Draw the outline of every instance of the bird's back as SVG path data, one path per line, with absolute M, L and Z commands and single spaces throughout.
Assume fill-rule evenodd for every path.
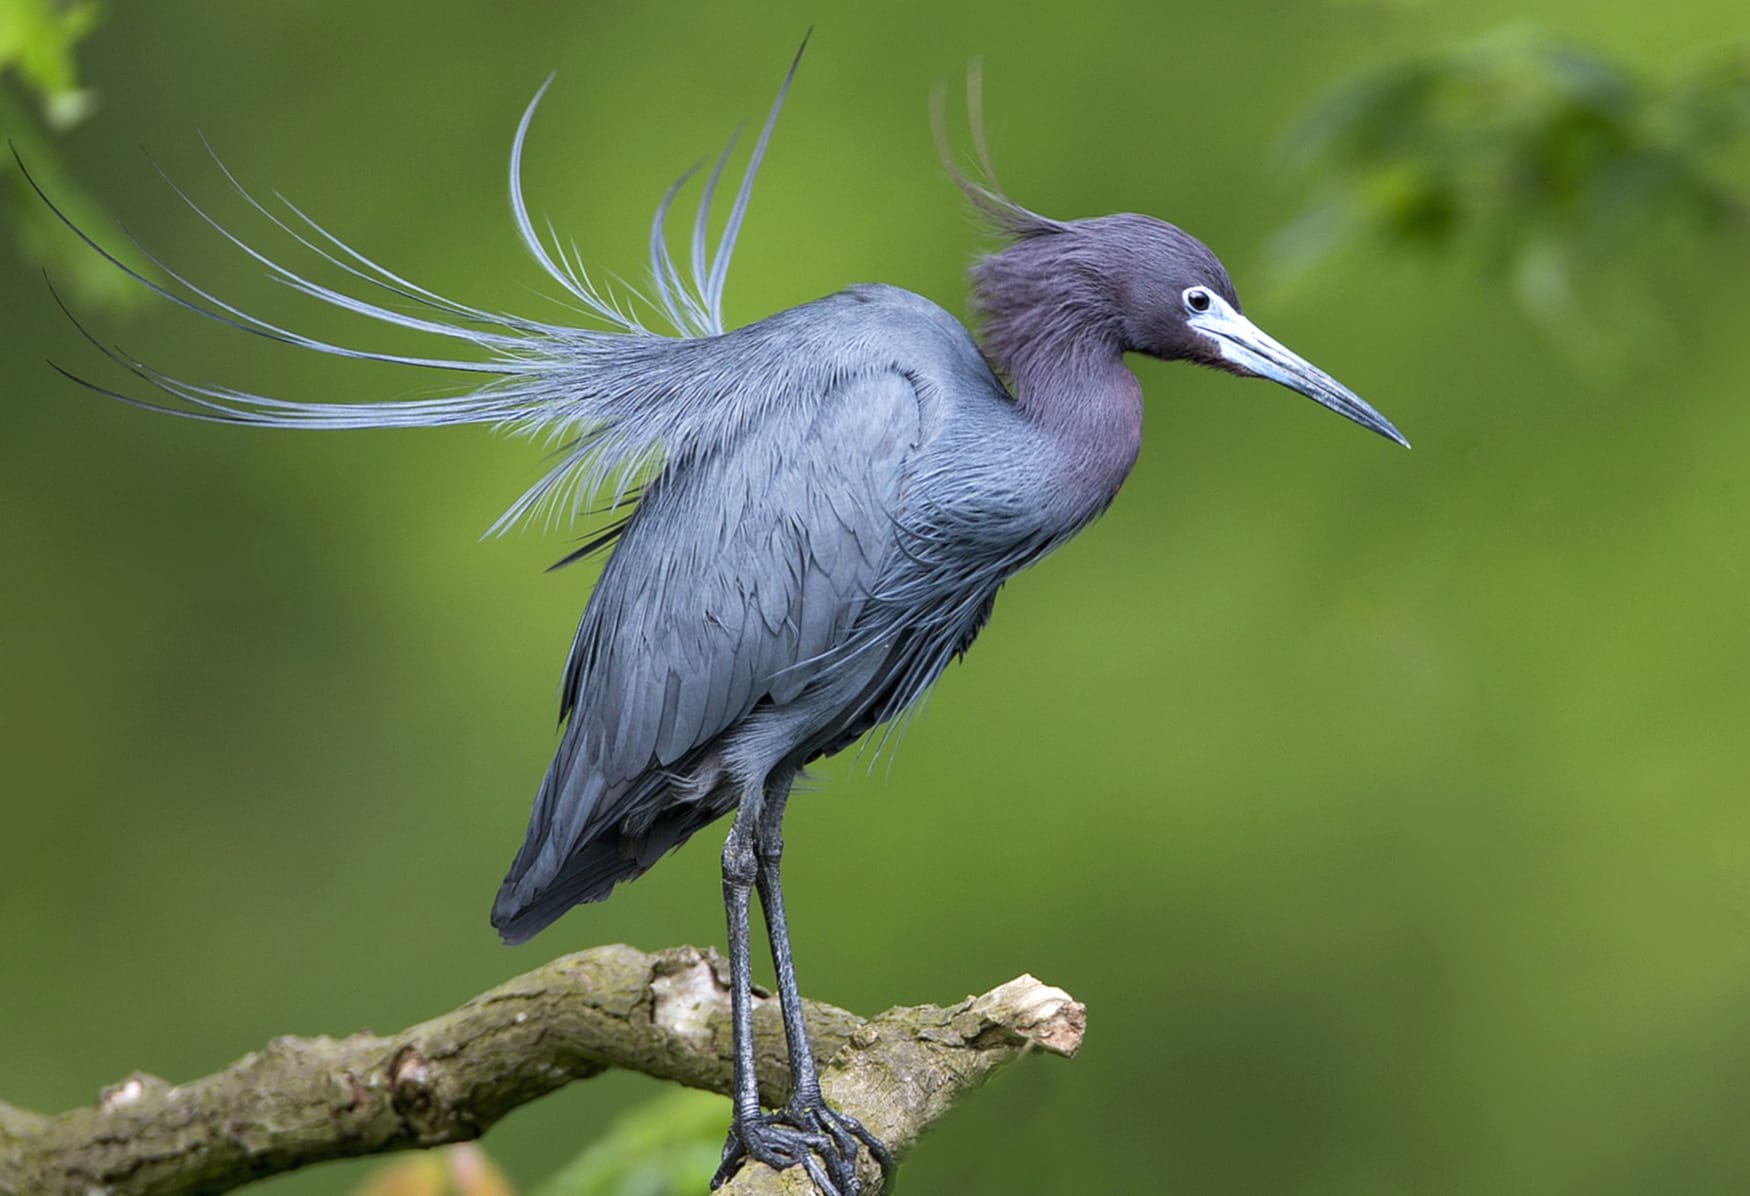
M 1040 513 L 1047 474 L 1027 425 L 961 325 L 935 304 L 895 287 L 864 285 L 785 312 L 721 337 L 673 343 L 671 400 L 697 406 L 693 426 L 714 429 L 668 459 L 642 495 L 592 594 L 574 640 L 561 693 L 569 721 L 536 801 L 525 842 L 500 891 L 493 922 L 509 941 L 525 939 L 577 902 L 598 900 L 734 805 L 769 773 L 836 750 L 913 702 L 976 633 L 1001 582 L 1055 542 Z

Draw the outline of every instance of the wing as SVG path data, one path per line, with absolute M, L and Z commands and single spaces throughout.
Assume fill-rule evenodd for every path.
M 557 905 L 541 925 L 578 900 L 598 898 L 724 810 L 699 809 L 680 833 L 651 802 L 681 801 L 670 784 L 649 784 L 718 739 L 762 702 L 793 704 L 840 659 L 893 543 L 904 478 L 924 432 L 919 391 L 905 374 L 882 369 L 833 380 L 783 403 L 766 404 L 747 427 L 706 454 L 671 460 L 643 496 L 590 599 L 572 647 L 561 694 L 569 722 L 536 801 L 524 847 L 507 878 L 494 919 L 503 931 L 532 904 Z M 612 855 L 586 850 L 603 837 L 614 841 Z M 669 830 L 647 841 L 652 825 Z
M 770 411 L 734 443 L 702 460 L 677 461 L 647 495 L 593 595 L 566 668 L 565 695 L 571 708 L 565 755 L 610 783 L 633 780 L 653 767 L 670 767 L 713 740 L 768 696 L 778 703 L 792 702 L 827 663 L 818 658 L 842 644 L 892 542 L 902 476 L 919 436 L 918 394 L 902 375 L 886 372 L 836 383 L 817 398 Z

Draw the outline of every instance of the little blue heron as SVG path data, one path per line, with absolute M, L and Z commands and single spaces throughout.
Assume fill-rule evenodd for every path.
M 224 238 L 294 290 L 361 316 L 465 344 L 479 357 L 409 356 L 351 348 L 295 333 L 230 305 L 157 261 L 172 284 L 134 278 L 182 307 L 275 341 L 345 357 L 490 376 L 486 385 L 457 397 L 353 404 L 304 403 L 179 380 L 111 347 L 103 351 L 174 407 L 85 383 L 121 401 L 222 424 L 319 429 L 486 424 L 555 437 L 559 461 L 499 519 L 501 527 L 541 511 L 570 515 L 601 491 L 632 512 L 566 560 L 612 548 L 575 634 L 561 685 L 563 736 L 535 799 L 525 839 L 496 897 L 491 920 L 507 943 L 522 943 L 578 903 L 600 901 L 714 820 L 735 812 L 721 856 L 731 970 L 735 1109 L 715 1187 L 752 1157 L 777 1168 L 801 1165 L 822 1193 L 855 1196 L 859 1142 L 890 1172 L 887 1150 L 852 1117 L 825 1104 L 804 1024 L 780 887 L 781 817 L 799 771 L 906 711 L 975 639 L 1005 579 L 1052 551 L 1106 509 L 1138 457 L 1142 391 L 1122 359 L 1131 352 L 1274 380 L 1407 447 L 1391 424 L 1351 392 L 1248 321 L 1226 271 L 1208 247 L 1173 225 L 1136 213 L 1060 222 L 1011 203 L 988 170 L 980 182 L 948 169 L 1004 242 L 970 272 L 982 339 L 928 299 L 888 285 L 860 285 L 726 332 L 720 308 L 730 257 L 799 52 L 759 133 L 714 252 L 706 222 L 730 149 L 707 172 L 691 231 L 689 278 L 668 251 L 664 217 L 691 170 L 664 195 L 650 230 L 652 309 L 675 334 L 648 330 L 622 295 L 597 288 L 572 250 L 535 230 L 520 185 L 524 141 L 545 84 L 522 115 L 510 155 L 510 201 L 520 238 L 538 264 L 600 326 L 583 330 L 480 309 L 439 296 L 357 252 L 289 202 L 276 214 L 220 169 L 255 211 L 354 281 L 388 293 L 395 308 L 315 282 L 256 251 L 177 191 Z M 792 1093 L 784 1109 L 762 1110 L 754 1070 L 749 934 L 750 890 L 757 890 L 772 946 Z

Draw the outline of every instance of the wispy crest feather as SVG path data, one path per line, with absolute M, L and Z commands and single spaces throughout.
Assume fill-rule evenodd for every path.
M 489 532 L 501 532 L 528 518 L 567 521 L 603 492 L 619 507 L 642 476 L 664 457 L 686 453 L 715 429 L 683 385 L 685 344 L 725 334 L 722 306 L 730 261 L 773 130 L 806 46 L 805 38 L 784 78 L 750 155 L 714 251 L 707 235 L 711 205 L 737 139 L 719 154 L 702 187 L 691 232 L 688 275 L 683 275 L 668 247 L 665 221 L 674 200 L 698 168 L 689 169 L 664 194 L 653 219 L 649 245 L 652 298 L 625 286 L 618 293 L 596 285 L 573 243 L 568 248 L 548 222 L 545 239 L 531 220 L 522 183 L 523 150 L 534 115 L 553 78 L 542 83 L 520 118 L 512 144 L 508 183 L 513 220 L 527 253 L 597 327 L 568 326 L 470 306 L 420 286 L 355 249 L 276 191 L 277 211 L 255 195 L 207 148 L 223 177 L 248 206 L 301 247 L 357 284 L 388 296 L 394 307 L 315 281 L 262 252 L 226 227 L 158 168 L 181 200 L 223 239 L 293 291 L 369 320 L 464 343 L 481 357 L 413 356 L 357 348 L 297 333 L 233 305 L 171 268 L 123 227 L 127 240 L 169 280 L 161 284 L 117 258 L 72 222 L 19 163 L 24 176 L 58 218 L 95 251 L 142 286 L 189 312 L 272 341 L 343 358 L 493 377 L 478 389 L 450 397 L 358 403 L 301 402 L 177 378 L 112 345 L 105 345 L 68 312 L 78 329 L 111 360 L 168 401 L 146 400 L 54 367 L 75 382 L 127 404 L 204 421 L 273 428 L 339 429 L 484 424 L 542 439 L 557 447 L 554 465 L 498 518 Z M 634 314 L 639 305 L 658 313 L 675 335 L 653 332 Z
M 976 57 L 969 63 L 966 84 L 966 107 L 977 175 L 971 177 L 960 167 L 947 132 L 945 88 L 938 86 L 932 94 L 932 126 L 940 161 L 950 177 L 966 196 L 981 219 L 991 230 L 1008 239 L 1020 239 L 1065 230 L 1065 224 L 1029 210 L 1009 198 L 1000 184 L 985 134 L 982 95 L 982 61 Z

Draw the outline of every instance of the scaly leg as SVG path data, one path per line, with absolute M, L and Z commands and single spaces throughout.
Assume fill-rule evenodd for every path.
M 823 1196 L 856 1196 L 855 1185 L 843 1192 L 816 1157 L 831 1158 L 837 1153 L 837 1143 L 816 1125 L 790 1117 L 788 1109 L 767 1114 L 760 1108 L 752 1023 L 752 995 L 748 914 L 750 897 L 758 875 L 754 825 L 759 815 L 759 794 L 743 801 L 726 840 L 722 858 L 723 890 L 728 919 L 734 1065 L 732 1122 L 718 1170 L 710 1183 L 713 1191 L 732 1176 L 749 1157 L 778 1170 L 801 1165 Z
M 791 778 L 787 776 L 770 781 L 760 803 L 744 802 L 731 828 L 723 853 L 724 895 L 728 911 L 734 1060 L 734 1113 L 721 1164 L 712 1181 L 713 1190 L 728 1179 L 750 1156 L 778 1169 L 801 1165 L 822 1196 L 859 1196 L 860 1185 L 855 1174 L 858 1144 L 862 1142 L 890 1176 L 893 1162 L 885 1147 L 854 1118 L 826 1106 L 801 1012 L 778 877 L 778 864 L 782 846 L 779 828 Z M 765 1114 L 760 1107 L 754 1061 L 748 919 L 750 887 L 758 887 L 774 956 L 792 1080 L 792 1095 L 784 1109 Z
M 733 1078 L 734 1082 L 731 1144 L 736 1142 L 739 1128 L 757 1121 L 761 1112 L 754 1062 L 749 931 L 749 903 L 755 867 L 751 836 L 747 833 L 739 810 L 724 845 L 722 856 L 723 895 L 727 914 L 732 1012 Z M 711 1186 L 716 1188 L 725 1176 L 721 1170 Z M 726 1144 L 724 1165 L 728 1167 L 729 1149 Z
M 817 1068 L 804 1020 L 802 1003 L 795 974 L 780 881 L 782 847 L 781 822 L 791 783 L 787 777 L 781 785 L 769 785 L 757 825 L 756 852 L 756 882 L 772 951 L 785 1033 L 792 1088 L 786 1112 L 794 1123 L 817 1126 L 832 1137 L 836 1151 L 824 1156 L 830 1177 L 846 1196 L 857 1196 L 859 1185 L 855 1172 L 860 1142 L 883 1169 L 884 1187 L 890 1182 L 895 1164 L 885 1145 L 854 1117 L 827 1105 L 821 1092 Z

